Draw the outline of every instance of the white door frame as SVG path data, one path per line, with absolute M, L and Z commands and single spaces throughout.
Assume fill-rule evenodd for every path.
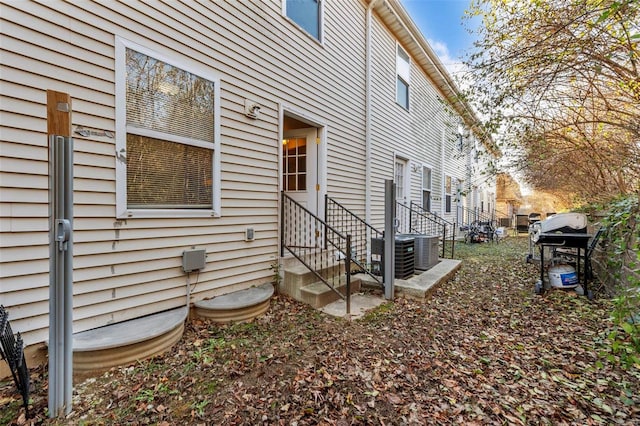
M 317 128 L 301 128 L 299 129 L 288 130 L 283 133 L 283 152 L 285 147 L 284 143 L 286 140 L 301 139 L 305 139 L 305 152 L 304 157 L 305 163 L 304 180 L 305 182 L 304 189 L 291 190 L 291 187 L 285 191 L 291 198 L 299 203 L 314 214 L 317 214 L 319 205 L 317 185 L 319 185 L 317 173 L 318 165 L 318 145 L 316 144 L 317 132 Z M 281 181 L 284 189 L 286 186 L 283 176 Z M 283 160 L 281 167 L 284 169 L 285 165 Z M 299 175 L 300 171 L 298 170 L 295 175 Z M 280 173 L 284 175 L 285 169 Z M 299 165 L 296 162 L 295 166 Z
M 282 152 L 282 142 L 284 138 L 284 119 L 285 115 L 309 125 L 309 128 L 315 128 L 320 142 L 317 146 L 316 154 L 317 158 L 316 179 L 319 185 L 319 189 L 316 193 L 317 203 L 315 214 L 320 218 L 324 218 L 324 196 L 327 192 L 327 140 L 328 126 L 320 118 L 294 107 L 288 106 L 284 104 L 279 104 L 279 128 L 278 151 L 278 165 L 279 193 L 284 189 L 282 163 L 283 159 Z
M 402 186 L 402 194 L 399 193 L 399 190 L 396 194 L 396 201 L 400 201 L 405 205 L 410 199 L 410 169 L 410 160 L 406 157 L 398 154 L 394 154 L 393 171 L 393 177 L 395 182 L 397 176 L 397 167 L 398 163 L 402 163 L 403 167 L 403 171 L 402 176 L 399 176 L 403 179 Z M 396 181 L 396 192 L 398 187 L 398 183 Z

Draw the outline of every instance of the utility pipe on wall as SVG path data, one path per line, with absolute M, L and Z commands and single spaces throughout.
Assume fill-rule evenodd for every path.
M 49 341 L 48 345 L 49 359 L 48 409 L 50 417 L 61 417 L 70 413 L 72 404 L 73 314 L 73 139 L 71 135 L 71 97 L 65 93 L 47 90 L 47 129 L 49 137 L 49 223 L 50 232 L 49 313 Z
M 372 68 L 372 11 L 378 0 L 372 0 L 367 7 L 366 16 L 366 38 L 365 42 L 366 46 L 365 81 L 365 169 L 365 221 L 371 224 L 371 150 L 371 131 L 371 124 L 372 120 L 371 115 L 372 108 L 371 106 L 372 100 L 371 92 L 372 84 L 371 80 Z

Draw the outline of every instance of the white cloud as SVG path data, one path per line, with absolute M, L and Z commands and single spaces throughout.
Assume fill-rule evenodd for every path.
M 461 86 L 460 88 L 464 90 L 470 82 L 465 76 L 468 75 L 468 69 L 461 60 L 451 56 L 447 44 L 438 40 L 426 39 L 436 54 L 456 83 Z

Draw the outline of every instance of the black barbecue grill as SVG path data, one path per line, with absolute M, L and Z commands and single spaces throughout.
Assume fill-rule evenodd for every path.
M 571 257 L 575 257 L 576 271 L 578 280 L 578 284 L 582 286 L 585 295 L 591 300 L 592 292 L 588 290 L 586 274 L 582 274 L 583 278 L 580 283 L 581 269 L 581 264 L 587 265 L 589 260 L 587 256 L 590 255 L 589 244 L 594 235 L 587 233 L 586 216 L 576 213 L 567 213 L 552 216 L 538 223 L 530 237 L 539 248 L 540 254 L 540 279 L 535 286 L 536 295 L 545 291 L 545 271 L 547 266 L 545 262 L 545 249 L 549 249 L 552 261 L 558 254 L 558 249 L 562 250 Z

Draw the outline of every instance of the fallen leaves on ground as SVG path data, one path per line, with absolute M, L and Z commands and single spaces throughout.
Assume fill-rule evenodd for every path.
M 458 252 L 464 263 L 454 278 L 439 287 L 426 301 L 397 299 L 372 311 L 362 319 L 351 321 L 333 318 L 283 296 L 274 297 L 269 312 L 251 323 L 221 326 L 202 320 L 191 320 L 181 341 L 164 355 L 110 371 L 75 386 L 73 412 L 65 421 L 46 419 L 46 374 L 40 369 L 33 372 L 32 406 L 33 418 L 25 421 L 34 424 L 149 424 L 286 425 L 511 424 L 515 425 L 544 424 L 563 425 L 638 424 L 640 417 L 640 373 L 637 368 L 624 369 L 603 360 L 611 304 L 606 300 L 589 301 L 573 292 L 551 291 L 540 297 L 532 289 L 539 273 L 538 266 L 525 263 L 526 239 L 511 238 L 499 244 L 459 245 Z M 15 417 L 7 420 L 11 424 L 25 424 L 17 397 L 9 384 L 0 388 L 0 401 L 14 405 Z

